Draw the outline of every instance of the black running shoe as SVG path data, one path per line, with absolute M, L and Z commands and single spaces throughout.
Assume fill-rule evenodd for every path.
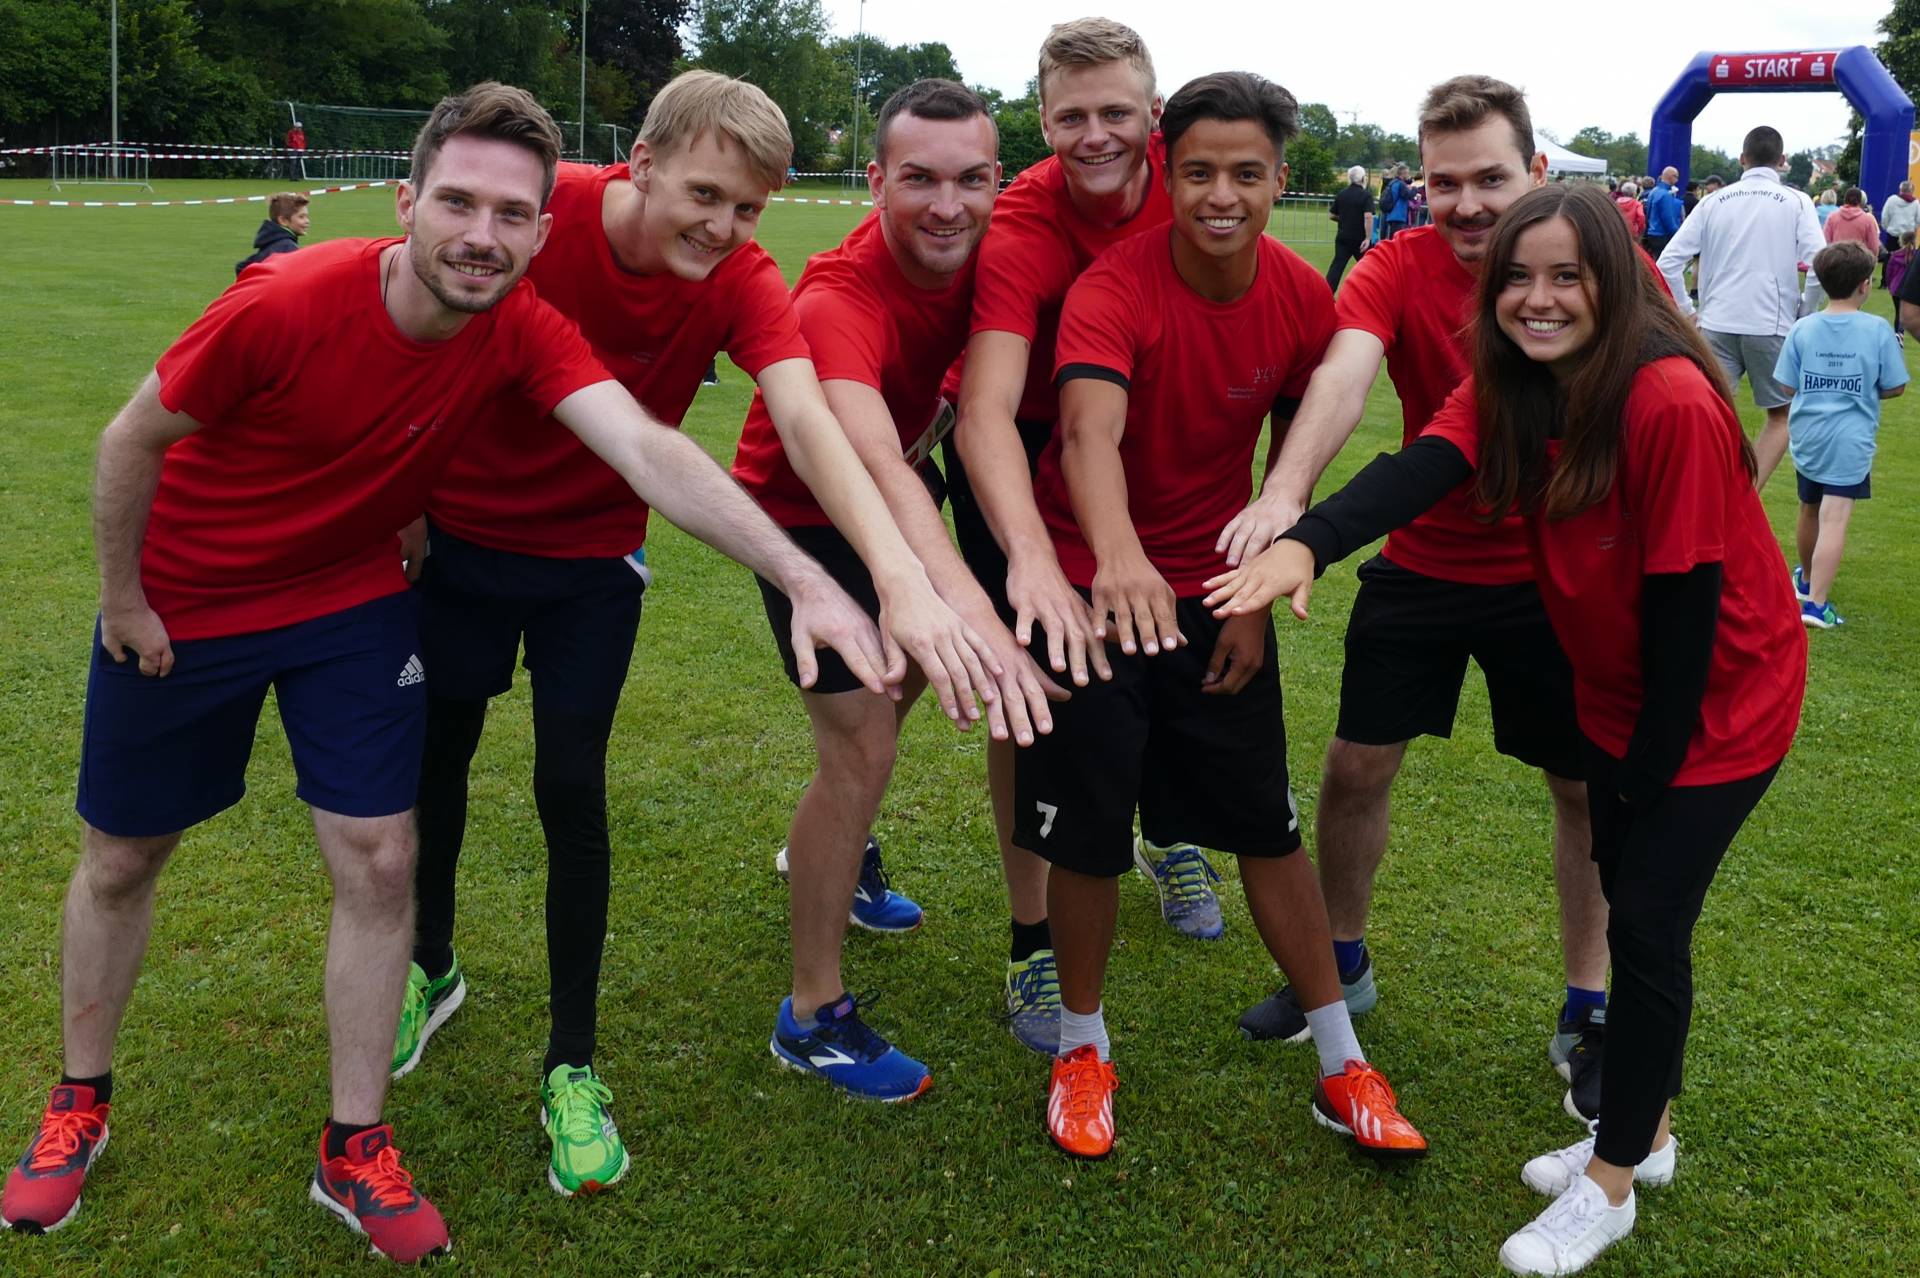
M 1290 983 L 1244 1012 L 1238 1023 L 1242 1036 L 1258 1041 L 1278 1040 L 1293 1043 L 1308 1041 L 1311 1036 L 1304 1009 Z M 1376 1005 L 1378 995 L 1372 973 L 1370 954 L 1363 951 L 1360 964 L 1351 971 L 1340 974 L 1344 998 L 1350 1015 L 1359 1015 L 1369 1011 Z
M 1573 1020 L 1561 1023 L 1555 1044 L 1573 1040 L 1562 1061 L 1556 1061 L 1557 1069 L 1570 1084 L 1562 1105 L 1569 1115 L 1583 1122 L 1591 1123 L 1599 1117 L 1601 1092 L 1601 1061 L 1605 1030 L 1606 1009 L 1589 1007 Z

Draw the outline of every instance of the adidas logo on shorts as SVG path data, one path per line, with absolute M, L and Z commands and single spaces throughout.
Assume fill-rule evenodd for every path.
M 396 686 L 403 688 L 424 682 L 424 669 L 417 655 L 411 655 L 399 675 Z

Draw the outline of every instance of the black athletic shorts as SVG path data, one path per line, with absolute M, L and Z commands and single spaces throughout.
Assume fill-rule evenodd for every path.
M 1009 629 L 1014 625 L 1015 615 L 1007 600 L 1008 559 L 992 532 L 966 474 L 953 439 L 950 435 L 942 444 L 948 497 L 951 502 L 956 540 L 963 558 Z M 1030 479 L 1037 474 L 1038 459 L 1054 433 L 1055 423 L 1048 421 L 1017 421 L 1017 426 L 1026 454 Z
M 1581 776 L 1580 737 L 1576 723 L 1571 668 L 1549 622 L 1534 583 L 1490 586 L 1454 583 L 1416 573 L 1377 555 L 1358 569 L 1360 583 L 1347 628 L 1337 736 L 1355 744 L 1390 745 L 1424 735 L 1450 737 L 1469 658 L 1480 666 L 1487 683 L 1496 750 L 1555 776 L 1572 779 Z
M 785 531 L 801 550 L 816 560 L 834 581 L 877 622 L 881 606 L 870 574 L 850 543 L 832 525 L 792 527 Z M 799 672 L 791 635 L 793 608 L 787 596 L 769 581 L 756 575 L 767 615 L 788 679 L 798 688 Z M 817 650 L 818 679 L 809 691 L 817 693 L 838 693 L 863 689 L 865 685 L 852 673 L 838 653 L 827 647 Z
M 1232 696 L 1203 694 L 1200 685 L 1222 625 L 1195 597 L 1177 603 L 1177 624 L 1190 643 L 1170 653 L 1124 655 L 1115 644 L 1107 646 L 1115 677 L 1073 690 L 1072 700 L 1052 707 L 1054 728 L 1016 754 L 1014 843 L 1072 871 L 1115 878 L 1132 866 L 1133 812 L 1138 806 L 1143 836 L 1156 843 L 1190 842 L 1238 856 L 1277 857 L 1296 851 L 1302 844 L 1297 809 L 1289 787 L 1282 699 L 1273 626 L 1266 625 L 1264 665 L 1242 692 Z M 1030 649 L 1038 658 L 1046 652 L 1046 639 L 1037 626 Z
M 616 706 L 631 662 L 648 576 L 641 551 L 621 558 L 566 559 L 527 555 L 484 547 L 430 525 L 429 549 L 417 587 L 422 603 L 420 627 L 423 661 L 432 674 L 431 696 L 444 699 L 479 700 L 505 693 L 512 685 L 514 662 L 524 640 L 524 665 L 543 704 L 590 718 L 608 718 Z

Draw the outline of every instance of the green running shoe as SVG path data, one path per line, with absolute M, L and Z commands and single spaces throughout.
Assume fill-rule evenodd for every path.
M 540 1119 L 553 1147 L 547 1178 L 552 1189 L 563 1196 L 596 1192 L 617 1183 L 628 1171 L 630 1161 L 609 1110 L 613 1094 L 589 1067 L 578 1067 L 561 1063 L 542 1081 Z
M 417 963 L 411 964 L 397 1032 L 390 1077 L 397 1080 L 409 1072 L 418 1064 L 428 1040 L 464 1002 L 467 991 L 463 973 L 456 954 L 449 972 L 439 978 L 431 980 Z

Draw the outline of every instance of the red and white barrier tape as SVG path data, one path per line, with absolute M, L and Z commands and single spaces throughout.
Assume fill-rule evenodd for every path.
M 215 144 L 195 144 L 92 143 L 0 149 L 0 156 L 56 154 L 79 156 L 124 157 L 176 160 L 272 160 L 356 157 L 409 159 L 409 152 L 339 149 L 306 149 L 263 147 L 234 147 Z
M 263 203 L 273 199 L 272 193 L 245 196 L 186 199 L 122 201 L 0 198 L 0 206 L 83 207 L 91 208 L 104 207 L 128 208 L 136 207 L 200 206 Z M 312 189 L 300 193 L 309 197 L 396 185 L 398 179 L 373 181 Z

